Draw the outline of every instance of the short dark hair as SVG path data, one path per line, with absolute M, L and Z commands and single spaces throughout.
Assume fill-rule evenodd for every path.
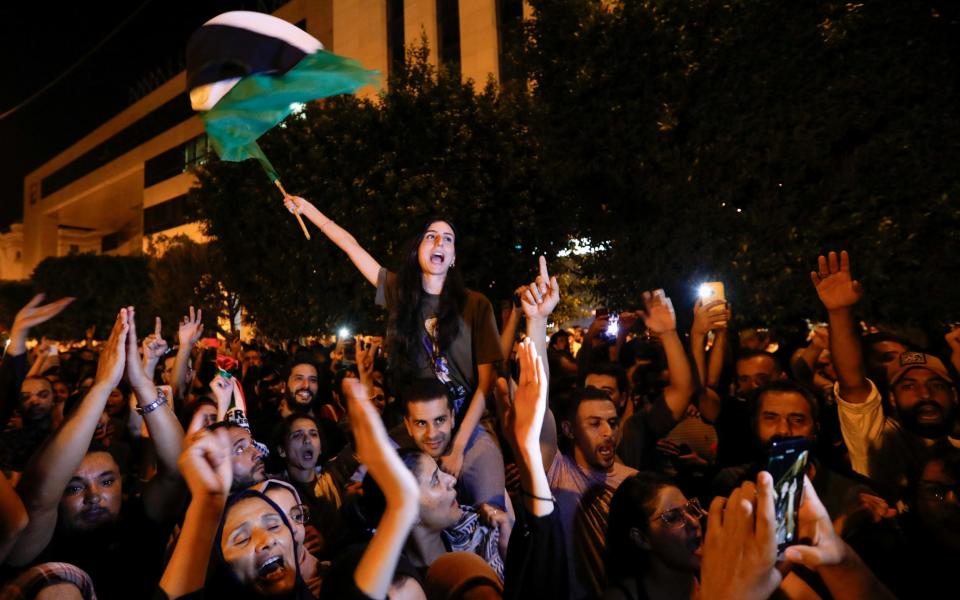
M 656 499 L 662 489 L 677 485 L 666 477 L 657 472 L 640 472 L 625 479 L 617 489 L 610 502 L 607 540 L 605 554 L 605 563 L 608 579 L 612 582 L 635 573 L 638 567 L 643 568 L 648 563 L 648 552 L 639 548 L 631 538 L 631 530 L 638 529 L 645 537 L 650 531 L 650 524 Z
M 815 423 L 819 422 L 818 418 L 819 414 L 819 404 L 817 399 L 811 391 L 804 387 L 790 380 L 776 380 L 768 383 L 760 388 L 756 391 L 754 413 L 754 420 L 758 419 L 764 395 L 771 393 L 795 393 L 801 395 L 807 402 L 810 408 L 811 415 Z
M 555 345 L 557 341 L 561 338 L 569 338 L 571 334 L 565 330 L 561 329 L 554 333 L 551 337 L 549 343 L 551 346 Z
M 45 383 L 48 389 L 48 391 L 53 392 L 53 384 L 50 380 L 43 376 L 34 375 L 25 377 L 21 383 L 20 388 L 22 390 L 23 383 L 33 380 L 37 381 L 41 381 Z
M 441 398 L 446 399 L 448 408 L 453 412 L 453 402 L 446 386 L 438 380 L 433 378 L 419 378 L 413 380 L 401 390 L 400 399 L 404 410 L 404 414 L 408 414 L 408 405 L 411 403 L 433 401 Z
M 765 350 L 755 350 L 745 349 L 739 351 L 736 355 L 735 364 L 741 361 L 747 360 L 758 357 L 766 357 L 773 361 L 775 367 L 778 372 L 782 372 L 782 366 L 779 359 L 772 353 Z
M 591 375 L 598 375 L 614 377 L 616 381 L 618 389 L 621 394 L 628 394 L 630 390 L 629 382 L 626 371 L 623 367 L 618 364 L 609 362 L 598 362 L 590 365 L 581 375 L 580 382 L 580 387 L 586 387 L 585 382 L 587 377 Z
M 562 396 L 559 407 L 561 420 L 572 422 L 575 421 L 577 411 L 581 403 L 586 401 L 603 400 L 613 403 L 612 399 L 605 391 L 591 387 L 579 389 L 568 395 Z
M 314 359 L 311 353 L 304 351 L 302 352 L 297 352 L 288 362 L 285 366 L 282 375 L 283 381 L 287 381 L 289 378 L 294 368 L 302 364 L 307 364 L 313 367 L 319 378 L 321 370 Z

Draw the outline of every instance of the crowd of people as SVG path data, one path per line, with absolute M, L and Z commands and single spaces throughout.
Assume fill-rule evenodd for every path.
M 811 314 L 825 309 L 828 319 L 801 348 L 769 349 L 734 331 L 732 309 L 724 299 L 696 302 L 691 331 L 679 332 L 673 303 L 661 289 L 638 293 L 639 311 L 620 313 L 616 332 L 604 310 L 579 338 L 564 330 L 546 331 L 563 292 L 542 256 L 501 316 L 486 297 L 465 287 L 456 265 L 458 232 L 449 220 L 430 220 L 405 251 L 395 273 L 380 265 L 351 234 L 303 198 L 287 197 L 287 208 L 311 220 L 377 290 L 371 297 L 389 316 L 384 334 L 322 344 L 203 343 L 204 316 L 191 308 L 171 332 L 157 318 L 148 336 L 138 336 L 135 307 L 120 307 L 109 339 L 59 350 L 43 341 L 28 351 L 31 329 L 69 309 L 70 298 L 47 303 L 38 295 L 15 316 L 0 378 L 0 599 L 41 598 L 572 598 L 875 598 L 927 596 L 951 587 L 950 565 L 960 553 L 960 414 L 957 403 L 960 332 L 946 336 L 953 353 L 945 362 L 912 340 L 881 330 L 864 335 L 853 311 L 863 295 L 845 252 L 812 258 Z M 771 443 L 798 437 L 813 456 L 804 470 L 794 545 L 778 548 L 776 493 L 766 462 Z

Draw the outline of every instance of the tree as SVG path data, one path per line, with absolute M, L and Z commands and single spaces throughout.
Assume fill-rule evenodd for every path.
M 183 235 L 168 239 L 159 237 L 148 250 L 150 273 L 153 285 L 150 300 L 150 316 L 161 316 L 165 333 L 172 332 L 189 307 L 193 306 L 203 311 L 205 328 L 209 332 L 216 332 L 228 338 L 238 333 L 234 329 L 234 317 L 240 308 L 239 298 L 227 290 L 222 283 L 223 274 L 227 267 L 226 261 L 217 251 L 217 245 L 195 242 Z
M 126 306 L 146 307 L 151 285 L 146 258 L 138 256 L 116 256 L 85 254 L 73 254 L 69 256 L 45 258 L 35 269 L 31 278 L 35 291 L 46 293 L 49 300 L 72 295 L 77 299 L 59 316 L 37 328 L 34 332 L 37 336 L 44 335 L 60 340 L 82 339 L 87 328 L 95 324 L 97 339 L 104 339 L 108 336 L 120 308 Z M 138 311 L 138 327 L 146 327 L 148 323 L 152 325 L 151 317 Z
M 929 326 L 953 315 L 953 299 L 960 290 L 947 274 L 960 267 L 960 180 L 956 171 L 960 130 L 958 91 L 960 36 L 957 5 L 940 1 L 852 3 L 818 2 L 771 3 L 758 0 L 631 1 L 531 0 L 537 18 L 527 24 L 528 41 L 520 58 L 530 78 L 536 111 L 530 122 L 544 152 L 542 170 L 551 173 L 549 192 L 575 208 L 576 236 L 606 243 L 607 251 L 593 257 L 589 269 L 600 274 L 600 291 L 613 306 L 637 304 L 637 290 L 660 285 L 691 301 L 697 282 L 716 278 L 725 281 L 738 313 L 746 320 L 795 325 L 819 310 L 807 276 L 821 251 L 848 248 L 869 294 L 862 311 L 868 319 L 908 321 Z

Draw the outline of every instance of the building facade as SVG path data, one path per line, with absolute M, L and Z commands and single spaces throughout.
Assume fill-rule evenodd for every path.
M 80 251 L 127 255 L 141 253 L 162 238 L 182 234 L 202 242 L 203 236 L 200 226 L 185 219 L 186 194 L 196 182 L 189 169 L 205 158 L 209 149 L 201 120 L 193 114 L 186 91 L 186 75 L 183 71 L 27 175 L 24 182 L 24 223 L 12 225 L 10 232 L 0 235 L 0 279 L 27 279 L 41 260 Z M 500 35 L 506 24 L 520 21 L 529 10 L 523 0 L 293 0 L 279 7 L 273 14 L 305 29 L 333 52 L 356 59 L 366 67 L 387 74 L 403 59 L 405 46 L 418 44 L 424 36 L 431 47 L 431 61 L 459 68 L 462 78 L 484 83 L 489 76 L 500 78 L 502 44 Z M 375 96 L 380 90 L 371 87 L 359 91 L 361 95 Z

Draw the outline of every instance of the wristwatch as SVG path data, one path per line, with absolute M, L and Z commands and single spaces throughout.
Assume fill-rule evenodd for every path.
M 157 394 L 157 398 L 149 404 L 143 407 L 137 407 L 136 411 L 141 417 L 152 412 L 167 403 L 168 399 L 166 394 L 161 387 L 156 388 Z

